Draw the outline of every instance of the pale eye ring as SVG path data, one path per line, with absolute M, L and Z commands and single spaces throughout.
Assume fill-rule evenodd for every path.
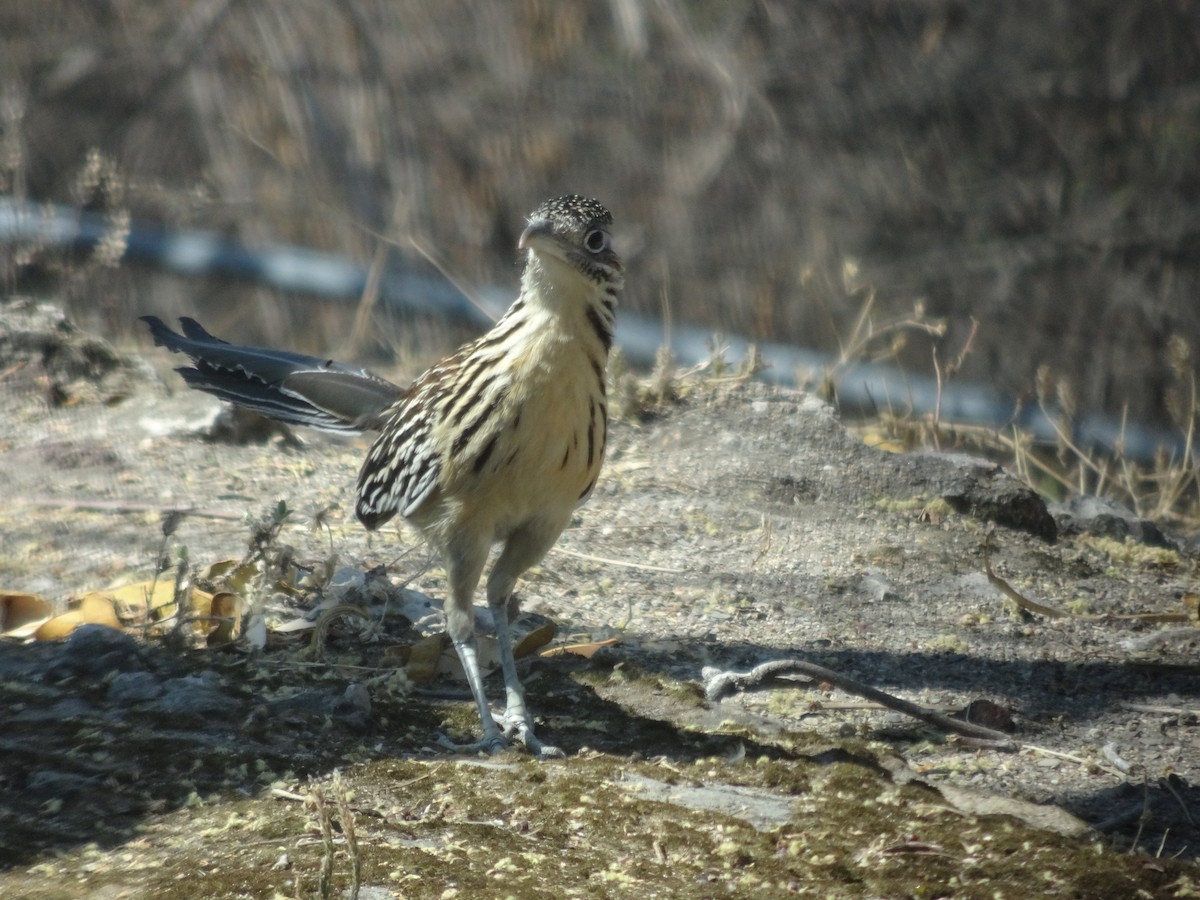
M 584 239 L 584 245 L 588 251 L 595 253 L 603 252 L 609 248 L 609 236 L 602 229 L 593 229 L 587 233 Z

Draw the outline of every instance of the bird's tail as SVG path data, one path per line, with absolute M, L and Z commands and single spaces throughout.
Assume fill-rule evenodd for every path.
M 338 432 L 355 432 L 378 429 L 380 415 L 404 393 L 398 386 L 365 370 L 321 358 L 292 352 L 232 344 L 212 336 L 195 320 L 185 317 L 179 319 L 183 334 L 176 333 L 155 316 L 143 316 L 156 344 L 191 357 L 192 366 L 177 369 L 188 385 L 281 422 Z

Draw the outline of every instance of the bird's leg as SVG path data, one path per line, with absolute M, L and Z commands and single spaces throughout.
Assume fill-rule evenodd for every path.
M 532 529 L 515 532 L 509 539 L 494 566 L 487 584 L 488 603 L 494 619 L 502 673 L 506 688 L 505 734 L 518 739 L 532 753 L 540 757 L 564 757 L 563 753 L 559 748 L 542 743 L 534 734 L 532 718 L 525 703 L 524 692 L 517 672 L 508 615 L 512 602 L 517 574 L 541 558 L 557 536 L 561 528 L 548 537 L 543 533 Z
M 445 605 L 447 630 L 460 660 L 479 713 L 483 731 L 481 741 L 465 745 L 457 745 L 447 739 L 440 739 L 439 743 L 454 750 L 496 752 L 509 746 L 492 716 L 484 687 L 476 649 L 474 610 L 471 601 L 480 577 L 488 549 L 487 544 L 477 547 L 451 546 L 446 554 L 450 592 Z
M 473 751 L 484 750 L 490 754 L 507 748 L 508 742 L 501 733 L 491 712 L 484 689 L 482 676 L 478 662 L 474 637 L 464 640 L 453 640 L 453 644 L 462 665 L 479 712 L 483 730 L 483 735 L 480 741 L 464 745 L 454 744 L 447 739 L 439 742 L 451 749 Z
M 508 598 L 504 597 L 499 603 L 489 603 L 493 614 L 501 665 L 506 691 L 506 709 L 504 719 L 505 734 L 520 740 L 527 750 L 537 756 L 545 758 L 560 758 L 565 755 L 559 748 L 542 743 L 534 734 L 532 720 L 525 703 L 524 694 L 516 669 L 512 638 L 507 615 Z

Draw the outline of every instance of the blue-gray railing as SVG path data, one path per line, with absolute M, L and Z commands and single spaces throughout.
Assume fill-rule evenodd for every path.
M 261 283 L 282 291 L 357 301 L 367 287 L 369 267 L 335 255 L 282 244 L 249 247 L 212 233 L 170 230 L 135 221 L 124 234 L 126 259 L 183 275 L 224 277 Z M 838 367 L 834 358 L 826 354 L 779 343 L 754 342 L 769 365 L 756 375 L 769 383 L 791 386 L 801 380 L 814 381 L 833 371 L 840 406 L 854 411 L 884 407 L 931 415 L 938 406 L 938 385 L 932 376 L 914 375 L 893 367 L 864 361 Z M 511 298 L 511 288 L 482 288 L 472 300 L 442 276 L 425 274 L 393 262 L 379 281 L 379 303 L 409 312 L 444 316 L 485 328 L 503 311 Z M 31 242 L 87 252 L 112 234 L 115 225 L 105 217 L 60 206 L 31 204 L 0 196 L 0 246 Z M 1045 412 L 1033 405 L 1017 411 L 1013 399 L 985 386 L 953 382 L 942 386 L 939 411 L 942 421 L 998 428 L 1012 422 L 1045 442 L 1055 440 L 1055 426 Z M 619 315 L 615 339 L 633 365 L 651 366 L 660 347 L 667 345 L 681 365 L 692 366 L 712 357 L 713 331 L 699 327 L 675 324 L 667 335 L 659 321 L 626 311 Z M 1111 452 L 1119 448 L 1127 457 L 1148 462 L 1162 449 L 1177 456 L 1183 452 L 1183 436 L 1162 429 L 1124 422 L 1104 413 L 1083 413 L 1073 420 L 1071 438 L 1080 447 Z M 721 335 L 725 358 L 732 366 L 747 358 L 751 342 L 735 335 Z

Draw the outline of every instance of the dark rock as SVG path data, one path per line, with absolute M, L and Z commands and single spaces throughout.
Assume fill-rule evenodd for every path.
M 45 671 L 46 677 L 53 680 L 74 676 L 99 679 L 113 671 L 123 672 L 138 671 L 145 667 L 143 652 L 133 636 L 107 626 L 96 624 L 85 624 L 74 630 L 62 645 L 57 654 L 48 661 Z
M 241 703 L 223 690 L 219 676 L 212 672 L 203 672 L 198 674 L 168 680 L 162 684 L 162 696 L 155 705 L 158 710 L 169 715 L 206 717 L 219 714 L 230 717 Z
M 119 673 L 108 686 L 107 701 L 121 705 L 125 705 L 153 700 L 163 694 L 164 688 L 157 678 L 148 671 Z
M 1061 533 L 1066 534 L 1087 533 L 1123 541 L 1126 537 L 1131 537 L 1139 543 L 1155 547 L 1175 548 L 1175 542 L 1168 538 L 1154 522 L 1139 516 L 1119 504 L 1105 498 L 1077 495 L 1062 503 L 1052 505 L 1050 509 L 1056 520 Z
M 26 790 L 33 794 L 49 798 L 62 799 L 78 794 L 94 790 L 100 782 L 100 777 L 84 776 L 68 772 L 42 770 L 32 774 L 26 786 Z
M 11 714 L 9 719 L 13 724 L 48 723 L 58 724 L 97 715 L 97 709 L 80 697 L 66 697 L 48 706 L 31 706 Z
M 269 703 L 267 707 L 272 715 L 297 720 L 323 719 L 329 717 L 336 719 L 342 725 L 353 728 L 365 727 L 370 717 L 371 703 L 368 690 L 362 685 L 350 684 L 340 696 L 316 691 L 306 691 Z
M 915 479 L 927 479 L 932 491 L 948 503 L 956 512 L 1028 533 L 1049 543 L 1057 541 L 1058 528 L 1042 497 L 998 465 L 978 458 L 955 454 L 922 453 L 903 458 L 904 463 L 913 466 Z

